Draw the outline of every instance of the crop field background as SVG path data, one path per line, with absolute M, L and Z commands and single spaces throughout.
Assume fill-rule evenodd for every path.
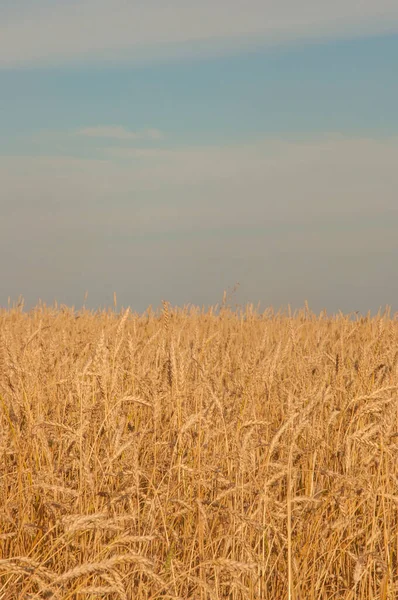
M 16 306 L 0 313 L 0 599 L 84 599 L 157 600 L 169 598 L 208 600 L 232 599 L 259 600 L 395 600 L 398 596 L 398 321 L 387 312 L 374 317 L 313 315 L 307 307 L 295 313 L 259 313 L 251 306 L 235 311 L 226 305 L 207 311 L 192 307 L 174 309 L 165 302 L 161 310 L 135 314 L 128 310 L 95 312 L 40 305 L 27 313 Z

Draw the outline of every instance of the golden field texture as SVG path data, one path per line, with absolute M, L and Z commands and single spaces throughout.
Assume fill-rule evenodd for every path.
M 239 312 L 222 305 L 221 310 L 173 309 L 165 302 L 161 310 L 140 315 L 125 311 L 88 312 L 42 305 L 27 313 L 16 307 L 0 313 L 0 599 L 180 599 L 396 600 L 398 596 L 398 322 L 387 313 L 373 318 L 315 315 L 306 309 L 291 316 L 270 311 L 258 315 L 251 305 Z

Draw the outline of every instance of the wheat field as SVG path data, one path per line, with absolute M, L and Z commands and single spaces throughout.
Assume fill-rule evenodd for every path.
M 42 304 L 26 313 L 19 306 L 0 311 L 0 600 L 66 599 L 325 600 L 395 600 L 398 596 L 398 321 L 387 311 L 374 317 L 314 315 L 307 306 L 294 314 L 256 311 L 253 306 L 232 310 L 227 304 L 207 310 L 191 307 L 173 308 L 165 301 L 161 309 L 138 314 L 125 310 L 88 311 Z

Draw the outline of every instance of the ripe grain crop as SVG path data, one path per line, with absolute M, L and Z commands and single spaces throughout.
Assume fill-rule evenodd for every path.
M 128 310 L 95 312 L 41 305 L 26 313 L 19 307 L 0 311 L 0 600 L 83 599 L 158 600 L 162 599 L 233 600 L 395 600 L 398 596 L 398 321 L 386 314 L 374 317 L 314 315 L 307 308 L 292 315 L 269 310 L 260 314 L 251 306 L 235 311 L 224 305 L 220 309 L 173 308 L 165 301 L 161 310 L 135 314 Z

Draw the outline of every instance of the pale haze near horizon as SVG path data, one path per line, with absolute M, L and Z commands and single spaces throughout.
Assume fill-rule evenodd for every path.
M 312 310 L 375 312 L 387 304 L 398 310 L 398 202 L 398 126 L 396 112 L 398 84 L 394 78 L 394 50 L 398 49 L 398 6 L 391 2 L 334 3 L 294 2 L 247 3 L 207 3 L 173 2 L 168 12 L 151 1 L 133 8 L 127 3 L 85 2 L 65 4 L 45 1 L 2 4 L 0 8 L 0 182 L 1 307 L 23 295 L 28 308 L 42 300 L 81 307 L 88 291 L 86 306 L 94 308 L 112 305 L 114 291 L 120 304 L 141 312 L 165 299 L 176 305 L 211 305 L 221 301 L 224 290 L 240 284 L 232 303 L 299 308 L 307 299 Z M 127 28 L 140 17 L 140 28 Z

